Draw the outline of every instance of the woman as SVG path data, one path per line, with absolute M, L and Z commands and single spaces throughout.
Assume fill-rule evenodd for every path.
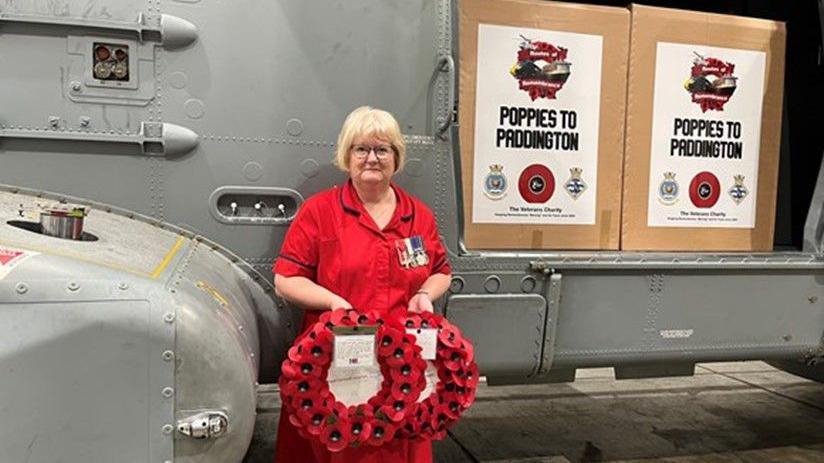
M 346 184 L 316 194 L 305 202 L 290 227 L 274 267 L 277 294 L 305 309 L 303 330 L 318 321 L 321 311 L 352 307 L 371 310 L 420 312 L 433 310 L 432 301 L 442 295 L 449 286 L 451 270 L 439 237 L 433 214 L 427 206 L 391 182 L 392 176 L 399 171 L 405 159 L 405 145 L 397 121 L 388 112 L 362 106 L 348 115 L 338 138 L 336 164 L 350 176 Z M 345 462 L 432 462 L 431 441 L 394 440 L 381 447 L 348 448 L 332 455 L 322 444 L 302 438 L 283 413 L 280 420 L 276 452 L 276 463 Z

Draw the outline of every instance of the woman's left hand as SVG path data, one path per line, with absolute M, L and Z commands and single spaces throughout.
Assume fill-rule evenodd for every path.
M 429 312 L 433 312 L 434 308 L 432 303 L 427 294 L 421 293 L 416 293 L 409 301 L 407 310 L 414 313 Z

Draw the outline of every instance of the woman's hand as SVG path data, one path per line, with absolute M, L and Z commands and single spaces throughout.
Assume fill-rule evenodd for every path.
M 352 305 L 346 300 L 337 294 L 331 293 L 331 297 L 327 306 L 327 310 L 333 310 L 341 308 L 347 309 L 352 308 Z
M 428 294 L 420 292 L 414 295 L 409 301 L 407 309 L 410 312 L 416 313 L 427 312 L 433 312 L 434 310 L 433 304 L 429 298 Z

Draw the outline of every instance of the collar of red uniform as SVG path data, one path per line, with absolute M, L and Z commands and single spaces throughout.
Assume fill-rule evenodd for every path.
M 342 207 L 345 212 L 355 216 L 359 216 L 365 212 L 365 208 L 352 183 L 350 178 L 339 191 L 339 200 Z M 415 209 L 413 201 L 405 191 L 392 183 L 389 184 L 395 193 L 397 200 L 397 208 L 390 223 L 397 218 L 404 222 L 408 222 L 414 217 Z

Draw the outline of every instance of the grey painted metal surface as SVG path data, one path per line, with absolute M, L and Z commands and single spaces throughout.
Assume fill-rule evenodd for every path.
M 409 140 L 409 161 L 397 181 L 433 207 L 456 274 L 453 294 L 484 300 L 472 309 L 483 315 L 522 311 L 517 294 L 557 301 L 557 323 L 529 328 L 543 333 L 539 364 L 515 368 L 523 381 L 568 376 L 575 366 L 672 362 L 730 358 L 815 356 L 823 330 L 820 276 L 824 270 L 819 244 L 824 195 L 813 196 L 804 251 L 754 254 L 656 254 L 609 252 L 489 252 L 465 250 L 461 240 L 462 225 L 459 145 L 453 120 L 457 85 L 455 15 L 457 2 L 438 0 L 291 2 L 106 1 L 83 8 L 71 2 L 14 1 L 0 5 L 1 56 L 0 84 L 0 132 L 33 135 L 0 137 L 0 182 L 103 201 L 175 225 L 229 248 L 266 280 L 291 218 L 303 199 L 346 178 L 330 162 L 341 120 L 354 107 L 368 103 L 396 113 Z M 257 311 L 261 343 L 261 380 L 275 381 L 278 359 L 296 325 L 285 309 Z M 134 60 L 131 77 L 118 85 L 88 79 L 93 44 L 110 43 L 127 46 Z M 168 151 L 157 135 L 129 144 L 143 135 L 146 124 L 171 124 L 182 129 L 182 148 Z M 475 323 L 469 332 L 482 349 L 496 327 Z M 529 363 L 503 342 L 501 357 Z M 278 307 L 269 294 L 253 295 L 256 304 Z M 563 277 L 555 294 L 548 280 Z M 820 174 L 817 192 L 824 186 L 824 173 Z M 26 23 L 12 18 L 35 17 Z
M 538 370 L 541 360 L 541 351 L 547 314 L 547 302 L 542 296 L 535 294 L 516 294 L 512 295 L 454 295 L 449 298 L 447 316 L 466 333 L 483 333 L 484 339 L 474 337 L 476 358 L 480 369 L 488 375 L 515 376 L 531 376 Z
M 95 240 L 74 241 L 38 234 L 34 228 L 17 226 L 29 222 L 40 209 L 62 198 L 0 189 L 0 332 L 0 409 L 14 418 L 1 427 L 0 452 L 11 461 L 48 462 L 60 461 L 241 462 L 252 435 L 255 415 L 257 375 L 260 357 L 258 324 L 263 310 L 283 331 L 277 335 L 281 351 L 294 333 L 289 332 L 288 310 L 276 307 L 269 284 L 222 247 L 171 226 L 95 203 L 88 204 L 85 232 Z M 204 412 L 225 413 L 228 423 L 222 436 L 197 441 L 176 430 L 186 419 Z M 280 359 L 267 356 L 265 360 L 276 364 Z

